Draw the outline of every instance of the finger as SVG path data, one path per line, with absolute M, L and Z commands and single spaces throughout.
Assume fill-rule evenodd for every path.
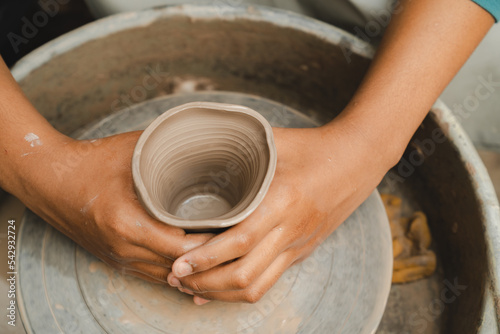
M 191 250 L 203 244 L 213 237 L 213 234 L 207 233 L 192 233 L 190 234 L 179 228 L 173 227 L 158 221 L 149 216 L 146 212 L 137 212 L 135 226 L 137 234 L 134 240 L 135 244 L 141 246 L 169 259 L 174 260 Z
M 142 262 L 132 262 L 124 269 L 129 270 L 148 276 L 153 279 L 160 281 L 161 283 L 168 284 L 167 278 L 171 271 L 170 269 Z
M 133 262 L 143 262 L 154 265 L 171 269 L 172 267 L 173 261 L 166 257 L 160 255 L 150 250 L 145 248 L 127 244 L 123 244 L 125 245 L 120 245 L 120 248 L 115 248 L 113 252 L 108 256 L 113 260 L 119 263 L 123 264 L 127 264 Z
M 136 277 L 148 282 L 150 282 L 156 284 L 160 284 L 165 285 L 165 281 L 154 277 L 155 276 L 148 275 L 138 271 L 132 269 L 124 268 L 122 271 L 122 273 L 127 275 Z
M 163 284 L 168 283 L 166 279 L 170 273 L 170 269 L 149 264 L 140 262 L 132 262 L 126 266 L 107 257 L 103 262 L 123 274 L 125 274 L 139 278 L 156 284 Z
M 194 295 L 192 291 L 182 288 L 178 288 L 179 291 L 192 296 Z
M 246 254 L 258 244 L 269 232 L 274 226 L 272 225 L 276 219 L 271 213 L 266 215 L 257 213 L 252 215 L 244 221 L 215 237 L 201 247 L 196 248 L 177 259 L 173 265 L 173 271 L 176 277 L 184 277 L 193 273 L 201 272 L 217 266 L 228 261 L 238 258 Z M 257 210 L 265 211 L 265 208 L 261 205 Z
M 283 229 L 273 229 L 257 246 L 248 253 L 239 259 L 228 264 L 224 264 L 206 271 L 200 272 L 180 278 L 171 273 L 167 279 L 172 286 L 181 286 L 195 292 L 207 292 L 237 290 L 245 289 L 252 285 L 257 278 L 270 266 L 281 253 L 289 247 L 289 241 L 288 236 L 283 236 Z
M 201 306 L 205 304 L 210 302 L 212 300 L 209 300 L 202 298 L 198 296 L 194 296 L 193 299 L 193 301 L 196 305 Z
M 287 268 L 289 268 L 294 259 L 293 253 L 288 251 L 279 255 L 276 259 L 258 279 L 249 287 L 243 290 L 228 291 L 222 292 L 217 292 L 195 293 L 195 295 L 206 300 L 218 300 L 228 302 L 241 302 L 254 303 L 260 300 L 265 294 L 277 281 L 282 275 Z

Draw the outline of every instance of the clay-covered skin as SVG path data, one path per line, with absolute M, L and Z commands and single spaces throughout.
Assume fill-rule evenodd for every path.
M 402 217 L 402 199 L 394 195 L 386 194 L 382 194 L 381 196 L 384 203 L 391 227 L 391 231 L 393 240 L 393 250 L 394 262 L 392 283 L 405 283 L 410 282 L 427 277 L 433 274 L 436 268 L 436 257 L 434 252 L 429 249 L 432 240 L 426 216 L 423 212 L 419 211 L 415 212 L 411 217 Z

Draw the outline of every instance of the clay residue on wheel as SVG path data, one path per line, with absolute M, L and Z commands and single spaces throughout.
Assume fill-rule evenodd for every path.
M 291 283 L 284 280 L 279 281 L 263 299 L 256 304 L 234 304 L 215 301 L 200 307 L 194 304 L 191 296 L 184 294 L 173 288 L 158 284 L 154 284 L 122 274 L 112 269 L 96 259 L 89 263 L 88 269 L 95 275 L 103 275 L 108 283 L 106 290 L 108 294 L 116 295 L 121 303 L 113 303 L 114 298 L 109 298 L 111 304 L 107 305 L 118 314 L 109 319 L 121 326 L 133 326 L 130 328 L 148 328 L 156 333 L 178 334 L 183 333 L 204 333 L 208 334 L 227 333 L 271 333 L 296 334 L 303 319 L 294 307 L 293 303 L 282 303 L 291 288 Z

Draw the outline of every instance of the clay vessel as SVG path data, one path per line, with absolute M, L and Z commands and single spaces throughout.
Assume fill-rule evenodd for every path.
M 251 214 L 264 198 L 274 175 L 277 159 L 276 150 L 271 126 L 259 113 L 249 108 L 237 105 L 203 102 L 196 102 L 182 105 L 169 110 L 153 121 L 146 129 L 137 142 L 133 156 L 132 165 L 133 178 L 138 198 L 148 212 L 155 218 L 167 224 L 189 230 L 201 230 L 227 227 L 239 223 Z

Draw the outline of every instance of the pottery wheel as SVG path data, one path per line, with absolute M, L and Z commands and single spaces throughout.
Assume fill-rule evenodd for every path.
M 199 307 L 193 305 L 191 297 L 165 286 L 152 284 L 120 274 L 107 266 L 30 212 L 26 214 L 19 235 L 18 272 L 19 302 L 22 319 L 28 333 L 117 333 L 121 334 L 134 333 L 266 333 L 374 333 L 384 311 L 390 288 L 392 271 L 392 246 L 388 220 L 378 193 L 374 192 L 309 258 L 289 269 L 261 301 L 254 304 L 238 304 L 215 302 Z M 80 138 L 95 138 L 144 128 L 161 113 L 175 106 L 192 101 L 224 102 L 245 105 L 259 112 L 275 126 L 300 127 L 318 126 L 304 115 L 285 106 L 258 97 L 234 93 L 212 92 L 168 96 L 154 99 L 118 112 L 80 131 Z

